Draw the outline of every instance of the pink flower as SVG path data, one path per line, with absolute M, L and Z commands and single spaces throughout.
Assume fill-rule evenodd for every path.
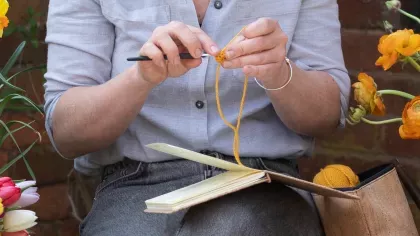
M 21 195 L 21 189 L 17 187 L 13 186 L 8 186 L 4 187 L 0 187 L 0 198 L 4 201 L 2 202 L 5 207 L 7 207 L 13 204 L 17 201 L 18 201 Z
M 9 177 L 0 177 L 0 187 L 13 186 L 15 186 L 15 184 L 11 178 Z
M 29 236 L 28 232 L 24 230 L 16 232 L 4 232 L 0 235 L 5 236 Z
M 17 207 L 24 208 L 35 203 L 39 200 L 40 196 L 37 192 L 37 187 L 29 187 L 22 192 L 19 200 L 17 201 L 12 205 L 9 207 Z

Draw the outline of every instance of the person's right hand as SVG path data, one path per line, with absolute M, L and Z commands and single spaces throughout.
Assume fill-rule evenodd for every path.
M 180 22 L 172 22 L 164 26 L 157 27 L 154 31 L 151 37 L 142 47 L 140 51 L 140 55 L 147 56 L 153 60 L 151 61 L 142 61 L 138 62 L 139 75 L 145 80 L 155 85 L 160 83 L 169 77 L 178 77 L 184 74 L 191 69 L 197 67 L 201 64 L 201 56 L 203 51 L 215 57 L 219 50 L 216 45 L 207 34 L 200 29 Z M 179 56 L 180 52 L 189 52 L 195 59 L 185 59 L 181 60 Z M 164 60 L 164 55 L 167 55 L 168 60 Z

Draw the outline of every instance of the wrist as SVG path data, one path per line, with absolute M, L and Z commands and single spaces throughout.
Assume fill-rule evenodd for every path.
M 155 86 L 156 88 L 157 84 L 152 83 L 144 79 L 144 78 L 140 72 L 140 71 L 137 65 L 134 65 L 130 67 L 127 72 L 129 76 L 129 78 L 132 82 L 133 83 L 137 85 L 142 89 L 144 89 L 148 91 L 151 91 Z
M 289 66 L 290 61 L 288 62 L 286 62 L 286 60 L 280 65 L 279 72 L 274 74 L 272 77 L 266 78 L 255 78 L 261 82 L 265 89 L 270 90 L 279 90 L 282 88 L 287 86 L 290 81 L 292 71 L 291 64 Z

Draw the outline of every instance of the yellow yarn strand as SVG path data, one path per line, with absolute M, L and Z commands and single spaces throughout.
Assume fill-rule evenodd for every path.
M 218 63 L 216 70 L 215 88 L 216 102 L 219 115 L 226 125 L 232 129 L 234 133 L 233 148 L 233 152 L 235 159 L 239 165 L 243 165 L 240 160 L 239 153 L 240 142 L 239 135 L 240 122 L 242 117 L 243 109 L 245 102 L 246 94 L 248 83 L 248 76 L 245 76 L 245 79 L 243 88 L 243 92 L 240 104 L 236 127 L 226 120 L 221 107 L 219 95 L 219 86 L 220 68 L 222 64 L 226 58 L 225 51 L 228 45 L 243 31 L 244 27 L 221 51 L 216 57 L 216 60 Z

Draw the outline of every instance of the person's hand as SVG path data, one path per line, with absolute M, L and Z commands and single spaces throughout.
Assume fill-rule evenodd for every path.
M 269 18 L 261 18 L 256 21 L 248 25 L 241 33 L 226 49 L 226 59 L 222 65 L 225 68 L 231 69 L 238 68 L 243 68 L 244 74 L 249 76 L 254 77 L 263 82 L 263 84 L 270 88 L 276 88 L 281 86 L 287 81 L 288 67 L 285 62 L 286 52 L 286 45 L 288 41 L 288 37 L 281 29 L 277 21 Z
M 142 61 L 138 62 L 139 75 L 146 81 L 156 85 L 160 83 L 169 77 L 178 77 L 184 74 L 191 69 L 197 67 L 201 64 L 201 56 L 203 51 L 215 57 L 219 50 L 216 45 L 207 34 L 200 29 L 180 22 L 172 22 L 164 26 L 157 27 L 154 31 L 150 39 L 144 44 L 140 50 L 140 55 L 147 56 L 153 60 L 151 61 Z M 181 60 L 179 56 L 180 52 L 189 52 L 195 59 L 185 59 Z M 168 60 L 164 60 L 164 55 L 167 55 Z

